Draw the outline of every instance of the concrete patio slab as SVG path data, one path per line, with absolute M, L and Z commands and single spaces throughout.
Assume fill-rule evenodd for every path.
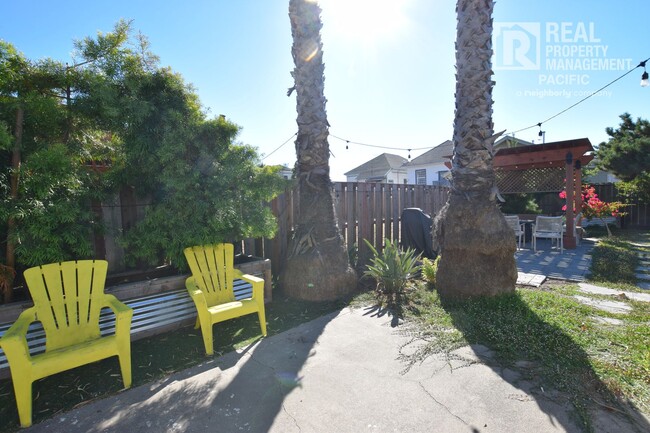
M 623 302 L 604 300 L 600 300 L 577 295 L 573 297 L 583 304 L 591 306 L 598 309 L 612 313 L 625 314 L 629 313 L 632 309 L 631 306 Z
M 551 240 L 542 239 L 538 241 L 538 250 L 536 253 L 532 248 L 518 250 L 515 254 L 515 258 L 517 263 L 518 271 L 523 273 L 530 274 L 543 275 L 550 278 L 567 280 L 572 281 L 584 281 L 588 273 L 591 261 L 591 251 L 595 244 L 589 240 L 583 240 L 577 248 L 571 250 L 565 249 L 562 253 L 557 249 L 551 247 Z
M 480 433 L 499 432 L 580 432 L 581 428 L 565 396 L 534 381 L 534 363 L 521 371 L 500 367 L 489 349 L 482 346 L 467 346 L 447 356 L 441 355 L 430 356 L 407 369 L 399 356 L 403 347 L 413 342 L 413 337 L 391 327 L 391 316 L 377 315 L 375 309 L 344 309 L 256 343 L 244 351 L 234 352 L 152 383 L 134 388 L 105 399 L 94 401 L 33 426 L 28 432 L 86 433 L 99 432 L 260 432 L 285 433 L 410 432 Z M 635 431 L 629 421 L 613 412 L 595 413 L 594 431 L 625 433 Z M 647 417 L 637 413 L 641 429 L 650 428 Z
M 579 283 L 578 285 L 581 291 L 587 293 L 603 295 L 614 296 L 618 296 L 622 294 L 626 297 L 637 301 L 650 302 L 650 294 L 641 293 L 625 291 L 617 290 L 585 283 Z
M 529 286 L 538 287 L 542 285 L 546 279 L 546 276 L 542 275 L 533 274 L 529 274 L 521 272 L 518 272 L 518 276 L 516 284 L 519 285 L 524 285 Z

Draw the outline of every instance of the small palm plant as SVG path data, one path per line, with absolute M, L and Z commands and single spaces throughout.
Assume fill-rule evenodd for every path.
M 422 258 L 422 269 L 421 267 L 422 275 L 424 280 L 430 288 L 435 287 L 436 277 L 437 268 L 440 256 L 438 255 L 435 260 L 431 260 L 427 258 Z
M 419 255 L 412 249 L 401 251 L 396 243 L 393 243 L 386 238 L 384 250 L 380 253 L 366 240 L 364 240 L 374 255 L 364 274 L 375 279 L 377 283 L 376 290 L 381 297 L 386 299 L 389 306 L 398 306 L 402 303 L 406 287 L 410 278 L 419 271 L 421 267 L 418 263 Z

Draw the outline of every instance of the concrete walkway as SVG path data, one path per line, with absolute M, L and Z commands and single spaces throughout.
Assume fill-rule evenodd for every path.
M 456 351 L 450 356 L 430 356 L 405 373 L 405 364 L 398 356 L 413 350 L 420 342 L 391 327 L 389 315 L 377 315 L 373 309 L 345 309 L 258 342 L 242 352 L 234 352 L 151 384 L 141 386 L 102 400 L 92 402 L 33 426 L 28 432 L 226 432 L 323 433 L 344 432 L 442 432 L 446 433 L 531 432 L 580 432 L 572 409 L 563 395 L 536 382 L 533 363 L 521 361 L 516 370 L 498 367 L 489 349 L 482 346 L 469 346 Z M 595 432 L 617 432 L 650 431 L 648 419 L 639 415 L 639 431 L 615 412 L 595 412 Z

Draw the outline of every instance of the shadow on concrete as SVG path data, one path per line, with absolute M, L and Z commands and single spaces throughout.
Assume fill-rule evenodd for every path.
M 403 318 L 403 313 L 400 305 L 395 308 L 384 307 L 379 305 L 374 305 L 369 307 L 364 308 L 364 313 L 362 315 L 377 318 L 381 318 L 387 315 L 392 318 L 390 324 L 393 328 L 398 326 Z
M 56 425 L 65 425 L 66 432 L 119 432 L 145 430 L 150 431 L 175 431 L 198 432 L 208 431 L 231 432 L 245 431 L 254 432 L 264 432 L 270 429 L 277 415 L 284 410 L 283 402 L 293 389 L 301 386 L 301 370 L 306 361 L 316 353 L 317 340 L 329 322 L 337 316 L 337 311 L 273 337 L 261 339 L 242 350 L 224 355 L 165 378 L 87 405 L 64 415 L 65 422 L 57 416 L 34 426 L 31 431 L 35 432 L 56 430 Z
M 588 355 L 561 329 L 542 319 L 523 301 L 518 292 L 493 298 L 443 302 L 444 309 L 451 315 L 454 325 L 472 345 L 475 355 L 504 380 L 523 391 L 523 396 L 532 396 L 541 410 L 563 431 L 576 431 L 576 424 L 586 431 L 611 432 L 650 432 L 650 423 L 631 402 L 625 401 L 611 391 L 598 377 L 591 365 Z M 473 429 L 477 433 L 483 430 Z

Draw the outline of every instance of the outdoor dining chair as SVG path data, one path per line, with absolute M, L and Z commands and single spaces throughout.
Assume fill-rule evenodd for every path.
M 525 231 L 524 225 L 520 221 L 518 215 L 504 215 L 505 219 L 509 226 L 513 231 L 517 239 L 518 250 L 522 248 L 522 241 L 524 237 Z
M 536 221 L 532 228 L 532 236 L 533 248 L 536 253 L 537 249 L 537 239 L 542 238 L 551 239 L 551 248 L 553 248 L 554 241 L 559 246 L 561 254 L 563 251 L 563 217 L 561 216 L 556 217 L 542 216 L 537 216 Z

